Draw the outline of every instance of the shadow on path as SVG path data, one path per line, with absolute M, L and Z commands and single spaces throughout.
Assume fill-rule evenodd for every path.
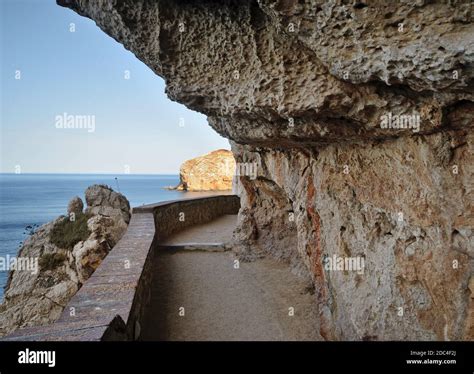
M 235 216 L 223 216 L 212 222 L 202 226 L 200 232 L 197 225 L 167 240 L 166 245 L 158 248 L 154 263 L 154 277 L 151 302 L 148 308 L 142 329 L 142 340 L 185 341 L 260 340 L 321 340 L 318 331 L 316 310 L 314 297 L 307 288 L 307 284 L 291 272 L 286 264 L 267 258 L 248 263 L 242 263 L 236 268 L 236 258 L 232 251 L 220 252 L 199 251 L 199 241 L 206 244 L 228 242 L 235 224 Z M 194 251 L 182 250 L 173 250 L 173 245 L 189 244 L 192 240 Z

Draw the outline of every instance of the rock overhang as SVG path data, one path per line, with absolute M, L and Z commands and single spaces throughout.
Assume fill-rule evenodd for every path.
M 464 104 L 466 119 L 461 127 L 472 127 L 474 33 L 470 3 L 461 1 L 450 5 L 440 2 L 395 3 L 391 2 L 336 2 L 314 1 L 205 1 L 193 2 L 171 1 L 100 1 L 58 0 L 58 4 L 69 7 L 81 14 L 94 20 L 101 29 L 122 44 L 165 80 L 169 98 L 207 115 L 211 126 L 222 135 L 238 143 L 282 147 L 293 147 L 427 134 L 451 129 L 461 122 L 452 123 L 449 119 L 450 109 Z M 384 125 L 387 116 L 399 122 Z M 416 129 L 412 122 L 420 124 Z

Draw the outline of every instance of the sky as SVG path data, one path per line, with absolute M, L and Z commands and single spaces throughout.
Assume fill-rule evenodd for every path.
M 1 0 L 1 76 L 0 173 L 94 173 L 177 174 L 183 161 L 220 148 L 230 149 L 228 141 L 216 133 L 207 123 L 206 117 L 168 99 L 164 91 L 164 81 L 122 46 L 99 29 L 94 22 L 56 4 L 54 0 Z

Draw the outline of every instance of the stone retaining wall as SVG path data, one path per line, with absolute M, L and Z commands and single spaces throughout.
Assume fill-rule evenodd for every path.
M 187 227 L 206 222 L 225 214 L 237 214 L 240 205 L 238 196 L 233 195 L 215 196 L 158 203 L 134 208 L 131 220 L 126 233 L 103 261 L 98 268 L 69 302 L 58 321 L 50 325 L 20 329 L 3 339 L 21 341 L 65 341 L 136 340 L 140 338 L 141 326 L 144 310 L 150 299 L 152 272 L 151 268 L 155 246 L 167 237 Z
M 240 207 L 240 201 L 238 196 L 234 195 L 219 195 L 217 196 L 189 199 L 172 202 L 166 202 L 142 206 L 134 209 L 133 213 L 146 212 L 154 214 L 156 231 L 156 238 L 159 242 L 167 237 L 188 227 L 203 223 L 208 222 L 222 215 L 231 214 L 237 214 Z

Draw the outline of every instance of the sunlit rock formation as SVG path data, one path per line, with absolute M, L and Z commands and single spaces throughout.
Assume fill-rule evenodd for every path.
M 231 151 L 221 149 L 209 153 L 186 161 L 181 165 L 180 172 L 180 182 L 176 189 L 190 191 L 215 191 L 232 190 L 232 185 L 235 168 L 235 160 Z

